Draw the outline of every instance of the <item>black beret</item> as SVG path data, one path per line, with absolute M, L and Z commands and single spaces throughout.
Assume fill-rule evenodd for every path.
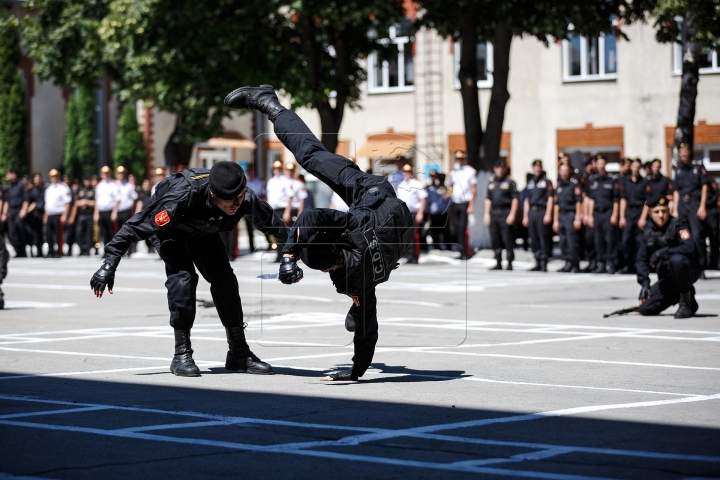
M 209 185 L 212 192 L 219 198 L 225 200 L 231 200 L 239 196 L 246 186 L 247 183 L 244 171 L 240 165 L 230 161 L 220 161 L 212 166 L 209 178 Z
M 500 158 L 493 163 L 493 167 L 500 167 L 500 166 L 504 167 L 506 166 L 506 162 L 504 159 Z
M 664 196 L 660 196 L 655 198 L 647 200 L 646 203 L 650 209 L 660 206 L 668 207 L 668 201 L 666 197 Z
M 532 163 L 532 167 L 537 166 L 543 167 L 542 166 L 542 160 L 538 159 L 534 159 Z

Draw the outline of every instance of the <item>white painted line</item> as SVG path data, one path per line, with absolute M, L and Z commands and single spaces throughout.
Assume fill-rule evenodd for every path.
M 72 303 L 54 302 L 44 302 L 22 301 L 5 301 L 4 308 L 5 310 L 22 309 L 43 309 L 66 308 L 75 306 L 76 304 Z
M 223 426 L 247 423 L 243 421 L 231 421 L 219 420 L 217 421 L 191 422 L 185 423 L 179 423 L 156 425 L 125 428 L 113 430 L 119 432 L 140 432 L 186 428 L 199 428 L 215 426 Z
M 35 416 L 53 415 L 60 414 L 76 413 L 92 411 L 104 410 L 113 409 L 109 406 L 94 406 L 92 407 L 84 407 L 80 408 L 64 409 L 47 411 L 29 412 L 12 414 L 4 415 L 0 416 L 0 419 L 7 419 L 28 417 Z
M 105 354 L 98 353 L 78 352 L 65 351 L 30 349 L 25 349 L 9 347 L 0 347 L 0 350 L 9 351 L 33 353 L 55 354 L 64 355 L 82 356 L 95 357 L 116 358 L 147 360 L 168 360 L 168 358 L 160 357 L 133 356 L 127 355 Z

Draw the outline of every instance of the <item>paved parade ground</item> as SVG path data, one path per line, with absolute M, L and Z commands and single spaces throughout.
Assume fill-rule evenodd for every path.
M 200 306 L 192 338 L 201 378 L 179 378 L 169 372 L 174 340 L 168 319 L 163 263 L 147 253 L 122 262 L 118 270 L 115 293 L 97 300 L 90 291 L 89 278 L 102 262 L 94 258 L 12 259 L 4 285 L 6 308 L 0 315 L 0 479 L 22 477 L 67 479 L 150 478 L 501 478 L 703 478 L 720 476 L 720 275 L 697 283 L 698 317 L 675 321 L 673 308 L 660 317 L 644 318 L 636 314 L 603 319 L 603 314 L 636 304 L 639 288 L 633 276 L 526 272 L 530 258 L 521 254 L 513 272 L 488 272 L 493 263 L 486 251 L 465 263 L 440 254 L 423 256 L 420 265 L 403 265 L 378 291 L 380 338 L 372 368 L 358 383 L 320 382 L 325 373 L 350 365 L 353 337 L 343 327 L 350 300 L 335 293 L 327 275 L 305 269 L 306 279 L 294 286 L 254 278 L 261 273 L 276 273 L 277 266 L 258 254 L 232 262 L 239 281 L 252 350 L 276 369 L 273 377 L 228 372 L 223 368 L 227 344 L 216 310 Z M 198 298 L 210 300 L 209 286 L 201 279 Z

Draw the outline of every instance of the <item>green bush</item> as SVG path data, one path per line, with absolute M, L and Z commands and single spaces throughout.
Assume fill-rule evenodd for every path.
M 69 100 L 66 116 L 66 123 L 65 142 L 63 160 L 63 171 L 71 178 L 81 178 L 87 174 L 97 173 L 97 146 L 95 142 L 96 136 L 95 108 L 96 104 L 94 97 L 91 92 L 84 88 L 77 88 L 72 93 Z
M 121 165 L 126 167 L 130 174 L 134 174 L 140 182 L 146 177 L 146 165 L 147 159 L 143 136 L 138 125 L 136 107 L 134 102 L 128 102 L 123 107 L 119 122 L 118 130 L 113 158 L 114 166 L 117 167 Z
M 17 19 L 7 16 L 0 16 L 0 172 L 4 172 L 11 168 L 15 168 L 20 174 L 27 173 L 28 162 L 27 151 L 27 121 L 28 117 L 25 86 L 17 68 L 20 59 L 19 34 Z

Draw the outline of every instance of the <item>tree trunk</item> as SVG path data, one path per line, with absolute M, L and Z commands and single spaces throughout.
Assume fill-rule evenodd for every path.
M 679 108 L 674 138 L 673 157 L 674 164 L 678 161 L 678 150 L 681 143 L 689 143 L 691 152 L 694 144 L 694 122 L 696 106 L 697 88 L 699 80 L 699 59 L 701 52 L 701 44 L 693 39 L 697 29 L 694 24 L 694 13 L 688 12 L 685 17 L 683 32 L 683 50 L 682 73 Z
M 478 79 L 477 66 L 477 32 L 479 20 L 478 7 L 472 4 L 461 10 L 460 27 L 461 46 L 460 65 L 458 76 L 463 106 L 464 123 L 465 127 L 466 151 L 467 162 L 478 170 L 482 170 L 481 151 L 483 140 L 483 132 L 480 113 L 480 103 L 477 83 Z
M 506 25 L 501 23 L 497 26 L 494 37 L 493 46 L 494 57 L 493 84 L 486 127 L 484 168 L 489 169 L 500 156 L 500 146 L 506 105 L 510 97 L 507 87 L 508 83 L 510 51 L 512 37 L 512 33 Z
M 329 152 L 335 153 L 338 143 L 338 134 L 342 119 L 342 112 L 338 113 L 337 107 L 333 108 L 329 102 L 324 102 L 316 107 L 320 116 L 321 124 L 321 142 Z
M 194 145 L 183 140 L 184 136 L 184 131 L 180 117 L 177 117 L 175 127 L 164 148 L 165 162 L 167 167 L 176 167 L 180 165 L 187 166 L 189 165 Z

